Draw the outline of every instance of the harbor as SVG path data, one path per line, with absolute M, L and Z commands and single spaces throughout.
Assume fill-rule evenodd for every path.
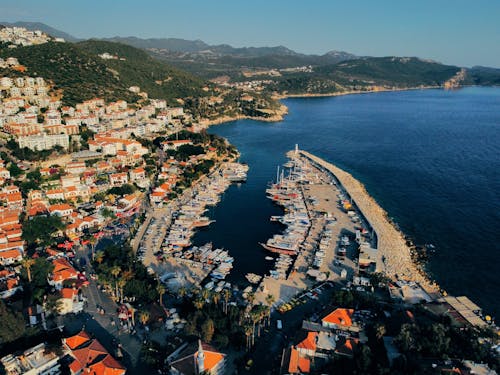
M 441 297 L 435 285 L 426 278 L 414 263 L 403 235 L 389 220 L 385 212 L 368 194 L 361 184 L 348 173 L 313 155 L 297 148 L 288 153 L 289 160 L 284 166 L 281 172 L 277 172 L 276 181 L 266 191 L 269 199 L 284 208 L 284 215 L 269 218 L 282 224 L 286 227 L 282 233 L 276 234 L 265 243 L 260 244 L 270 253 L 279 254 L 274 269 L 264 276 L 256 291 L 256 300 L 263 303 L 269 294 L 273 295 L 277 307 L 286 306 L 288 302 L 302 295 L 319 284 L 330 281 L 352 285 L 361 290 L 371 286 L 368 278 L 371 273 L 381 273 L 402 285 L 412 285 L 404 288 L 407 300 L 431 300 Z
M 200 246 L 193 246 L 191 240 L 197 229 L 206 227 L 215 222 L 204 215 L 210 206 L 214 206 L 220 201 L 220 197 L 231 183 L 245 181 L 248 169 L 247 165 L 231 162 L 224 162 L 208 175 L 201 178 L 194 186 L 185 190 L 183 194 L 163 207 L 158 208 L 152 211 L 140 234 L 137 246 L 137 257 L 147 266 L 149 271 L 156 274 L 159 280 L 165 284 L 170 290 L 175 291 L 182 287 L 187 288 L 200 285 L 205 281 L 205 287 L 219 292 L 224 288 L 230 288 L 231 284 L 223 280 L 231 271 L 234 258 L 230 256 L 227 250 L 219 248 L 213 248 L 212 243 L 208 242 Z

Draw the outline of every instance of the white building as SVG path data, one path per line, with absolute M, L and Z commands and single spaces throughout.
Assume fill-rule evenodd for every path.
M 55 375 L 61 373 L 59 359 L 60 361 L 60 356 L 53 351 L 48 350 L 43 342 L 38 345 L 27 350 L 22 354 L 17 356 L 10 354 L 0 359 L 4 367 L 7 375 L 16 375 L 20 374 L 29 375 Z
M 22 148 L 27 147 L 32 150 L 47 150 L 52 148 L 58 145 L 66 149 L 69 147 L 69 135 L 65 134 L 47 135 L 43 134 L 45 135 L 27 136 L 18 138 L 19 147 Z

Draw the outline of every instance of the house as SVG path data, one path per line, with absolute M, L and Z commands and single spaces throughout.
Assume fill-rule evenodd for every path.
M 67 280 L 76 280 L 78 276 L 78 273 L 66 259 L 62 258 L 59 258 L 52 261 L 54 268 L 49 280 L 49 284 L 54 286 L 58 289 L 62 289 L 63 282 Z
M 0 246 L 0 265 L 10 265 L 19 262 L 23 259 L 23 254 L 21 250 L 20 249 L 12 248 L 6 250 L 2 250 Z
M 225 360 L 226 354 L 217 352 L 214 348 L 198 340 L 198 344 L 193 343 L 180 352 L 176 359 L 170 363 L 171 369 L 171 374 L 178 375 L 195 375 L 202 374 L 221 375 L 225 374 Z
M 144 168 L 140 167 L 138 168 L 136 168 L 129 171 L 130 179 L 132 181 L 137 181 L 144 180 L 146 177 L 146 172 Z
M 191 145 L 193 144 L 191 140 L 170 140 L 168 141 L 162 142 L 162 146 L 164 151 L 171 150 L 177 150 L 180 146 L 187 145 Z
M 286 351 L 283 360 L 284 368 L 282 368 L 282 373 L 287 374 L 293 375 L 298 374 L 309 374 L 311 365 L 311 360 L 307 356 L 302 354 L 293 346 Z
M 61 302 L 59 312 L 62 315 L 70 313 L 80 313 L 83 309 L 83 301 L 80 301 L 78 289 L 74 288 L 61 288 L 61 298 L 58 300 Z
M 2 277 L 2 273 L 7 270 L 2 270 L 0 273 L 0 298 L 4 299 L 13 296 L 17 291 L 21 291 L 24 289 L 19 284 L 19 278 L 15 276 L 15 273 L 9 273 L 6 277 Z
M 108 352 L 97 339 L 92 339 L 84 330 L 69 338 L 63 339 L 63 343 L 65 350 L 70 356 L 72 360 L 69 365 L 70 375 L 88 374 L 103 375 L 124 375 L 126 372 L 126 368 L 112 356 Z
M 128 183 L 128 177 L 127 173 L 115 173 L 109 175 L 110 184 L 113 186 L 121 186 L 124 184 Z
M 322 319 L 322 323 L 323 327 L 339 329 L 350 329 L 353 325 L 353 321 L 354 309 L 337 308 L 332 312 L 326 316 Z
M 60 364 L 60 357 L 55 350 L 48 349 L 45 344 L 42 343 L 25 351 L 22 354 L 18 355 L 9 354 L 0 359 L 0 361 L 5 369 L 6 375 L 31 374 L 55 375 L 61 373 Z
M 62 203 L 64 204 L 56 204 L 49 206 L 49 211 L 51 215 L 56 215 L 60 217 L 67 217 L 71 215 L 73 211 L 73 207 L 66 203 Z

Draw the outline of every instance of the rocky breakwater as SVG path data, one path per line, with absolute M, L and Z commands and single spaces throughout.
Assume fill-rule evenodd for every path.
M 385 274 L 392 279 L 399 279 L 418 282 L 427 292 L 434 292 L 438 290 L 437 285 L 431 281 L 418 265 L 413 260 L 411 254 L 411 249 L 407 244 L 403 234 L 391 223 L 385 210 L 379 206 L 377 202 L 369 195 L 364 186 L 350 174 L 332 164 L 305 151 L 300 151 L 300 153 L 318 165 L 331 172 L 349 195 L 371 226 L 377 235 L 377 245 L 379 256 L 378 264 Z

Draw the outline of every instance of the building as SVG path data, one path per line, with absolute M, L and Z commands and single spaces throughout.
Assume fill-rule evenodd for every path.
M 59 359 L 61 359 L 55 350 L 51 350 L 43 343 L 40 344 L 25 351 L 19 355 L 10 354 L 0 359 L 4 367 L 6 375 L 17 375 L 21 374 L 26 375 L 56 375 L 61 374 Z
M 354 309 L 337 308 L 332 312 L 326 316 L 322 320 L 322 325 L 323 327 L 339 329 L 350 329 L 353 325 L 353 321 Z
M 74 288 L 62 288 L 61 293 L 61 298 L 58 300 L 61 302 L 59 311 L 58 312 L 62 315 L 70 313 L 78 313 L 83 311 L 83 301 L 81 301 L 79 296 L 78 289 Z
M 225 374 L 225 359 L 226 355 L 218 352 L 213 348 L 207 344 L 203 343 L 199 340 L 197 345 L 193 343 L 180 352 L 176 359 L 170 363 L 171 367 L 171 374 L 178 375 L 195 375 L 202 374 L 221 375 Z
M 126 368 L 113 357 L 109 353 L 101 344 L 97 339 L 92 339 L 84 330 L 75 335 L 62 340 L 65 349 L 72 359 L 69 365 L 71 375 L 89 374 L 118 375 L 124 375 L 126 372 Z
M 66 134 L 44 135 L 38 135 L 19 137 L 18 139 L 19 147 L 22 148 L 27 147 L 32 150 L 48 150 L 56 146 L 60 146 L 66 149 L 69 147 L 69 136 Z

